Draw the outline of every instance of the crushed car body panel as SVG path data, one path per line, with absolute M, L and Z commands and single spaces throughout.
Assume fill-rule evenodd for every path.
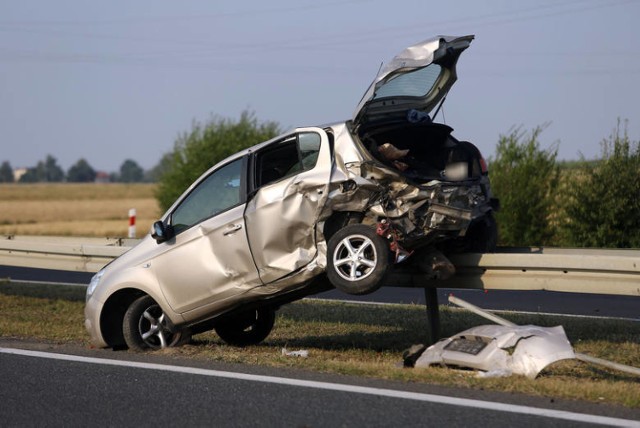
M 332 164 L 328 139 L 325 132 L 318 128 L 301 128 L 292 136 L 285 139 L 254 154 L 257 190 L 254 197 L 248 202 L 244 216 L 247 224 L 247 233 L 254 260 L 262 281 L 266 284 L 286 276 L 309 264 L 316 257 L 317 251 L 316 226 L 320 215 L 327 199 Z M 281 156 L 297 156 L 298 152 L 302 158 L 302 167 L 299 161 L 292 166 Z M 268 175 L 273 173 L 275 177 L 286 176 L 278 180 L 272 180 Z M 270 171 L 283 167 L 290 171 Z
M 484 325 L 475 327 L 438 342 L 425 350 L 415 363 L 415 367 L 427 367 L 433 365 L 453 366 L 476 369 L 488 372 L 500 373 L 504 375 L 515 374 L 523 375 L 533 379 L 548 365 L 559 360 L 576 358 L 574 352 L 562 326 L 551 327 L 527 326 L 510 326 Z
M 244 228 L 243 210 L 241 205 L 211 218 L 177 235 L 174 242 L 157 248 L 161 251 L 148 263 L 158 279 L 159 285 L 168 303 L 175 312 L 182 313 L 222 301 L 242 291 L 261 285 L 257 271 L 252 259 Z

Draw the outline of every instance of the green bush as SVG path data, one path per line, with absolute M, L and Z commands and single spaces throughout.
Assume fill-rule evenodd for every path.
M 639 143 L 630 141 L 626 129 L 621 133 L 620 121 L 611 136 L 602 142 L 602 159 L 595 163 L 583 160 L 583 166 L 579 173 L 573 174 L 568 178 L 567 191 L 564 200 L 564 214 L 561 226 L 562 245 L 586 247 L 640 248 L 640 150 Z
M 244 111 L 238 121 L 215 117 L 206 124 L 194 123 L 191 131 L 180 136 L 175 143 L 174 149 L 170 154 L 170 159 L 160 177 L 156 196 L 162 209 L 166 210 L 188 187 L 192 182 L 213 165 L 227 157 L 241 150 L 274 137 L 279 133 L 279 125 L 274 122 L 258 123 L 253 113 Z
M 116 181 L 127 183 L 133 183 L 142 182 L 144 177 L 144 171 L 142 167 L 140 167 L 138 163 L 131 159 L 126 159 L 123 163 L 120 168 L 120 173 L 116 176 L 117 180 Z
M 98 173 L 91 166 L 86 159 L 82 158 L 69 168 L 67 175 L 67 180 L 70 182 L 94 182 Z
M 507 135 L 501 135 L 497 146 L 495 159 L 490 159 L 490 176 L 494 195 L 500 199 L 501 209 L 496 214 L 499 231 L 499 244 L 511 246 L 534 246 L 550 244 L 554 234 L 552 215 L 554 208 L 554 200 L 559 180 L 559 168 L 556 162 L 557 152 L 557 145 L 547 150 L 541 150 L 538 138 L 544 127 L 538 127 L 527 133 L 516 127 Z
M 13 169 L 8 161 L 3 161 L 1 165 L 0 166 L 0 183 L 10 183 L 14 182 L 14 178 Z

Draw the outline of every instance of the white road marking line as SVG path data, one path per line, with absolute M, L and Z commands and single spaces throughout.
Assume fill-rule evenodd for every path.
M 360 386 L 260 375 L 187 367 L 97 358 L 0 347 L 0 354 L 8 354 L 75 362 L 162 371 L 178 373 L 231 379 L 275 384 L 378 396 L 411 400 L 505 412 L 588 423 L 624 427 L 640 427 L 640 421 L 577 413 L 565 411 L 524 406 L 429 394 Z

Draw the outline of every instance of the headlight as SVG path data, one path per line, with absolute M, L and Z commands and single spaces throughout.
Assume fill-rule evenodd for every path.
M 94 292 L 101 279 L 104 274 L 104 269 L 102 269 L 93 276 L 87 288 L 86 295 L 86 300 L 89 300 L 92 295 Z

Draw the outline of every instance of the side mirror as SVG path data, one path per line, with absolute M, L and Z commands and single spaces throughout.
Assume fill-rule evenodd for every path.
M 171 227 L 166 225 L 161 221 L 156 221 L 153 225 L 153 229 L 152 236 L 158 244 L 165 242 L 171 238 Z

